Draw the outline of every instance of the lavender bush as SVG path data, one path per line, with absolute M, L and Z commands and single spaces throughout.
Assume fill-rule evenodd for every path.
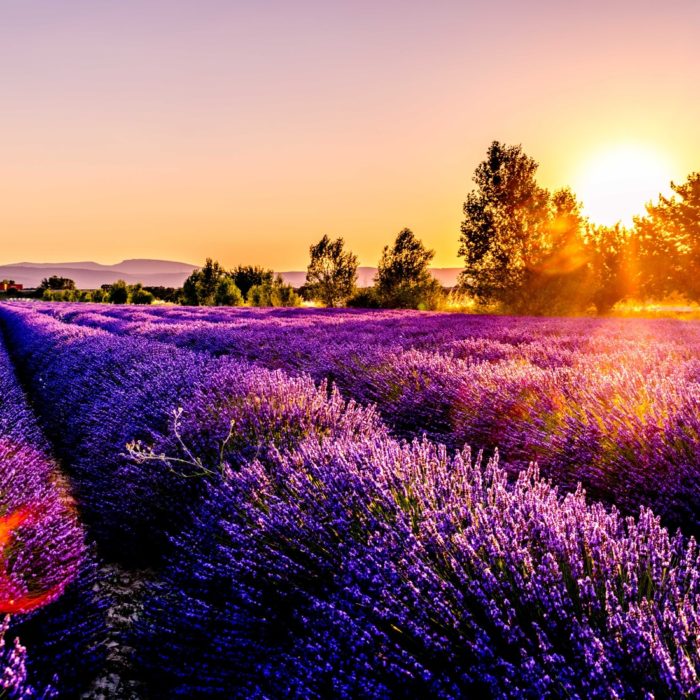
M 690 534 L 698 527 L 698 395 L 700 331 L 694 324 L 481 318 L 384 312 L 147 309 L 9 304 L 0 310 L 15 356 L 45 425 L 74 478 L 79 500 L 104 545 L 128 560 L 119 539 L 152 546 L 151 561 L 165 557 L 130 640 L 145 688 L 151 697 L 700 697 L 700 554 Z M 503 465 L 461 449 L 466 442 L 505 457 Z M 685 529 L 671 535 L 660 520 Z
M 9 697 L 28 697 L 27 675 L 38 697 L 49 684 L 66 697 L 76 693 L 88 683 L 105 653 L 100 644 L 104 630 L 104 603 L 92 590 L 96 573 L 96 564 L 93 553 L 84 545 L 84 537 L 68 487 L 48 453 L 48 446 L 18 384 L 4 347 L 0 346 L 0 514 L 0 614 L 13 614 L 12 618 L 6 618 L 2 631 L 2 647 L 7 666 L 2 682 Z M 19 638 L 30 648 L 29 655 L 20 643 L 6 646 L 5 635 L 11 639 Z
M 3 308 L 3 318 L 19 363 L 31 386 L 33 396 L 47 430 L 73 476 L 82 511 L 103 552 L 115 560 L 134 565 L 156 566 L 167 542 L 165 537 L 185 525 L 190 505 L 197 502 L 202 486 L 200 478 L 183 482 L 183 477 L 214 472 L 223 458 L 231 464 L 244 463 L 273 446 L 285 449 L 307 436 L 384 431 L 373 411 L 358 411 L 323 386 L 317 388 L 310 378 L 293 378 L 226 358 L 217 360 L 148 341 L 119 338 L 102 331 L 67 326 L 23 307 Z M 176 465 L 162 461 L 160 454 L 178 455 Z M 190 442 L 198 457 L 184 449 Z
M 696 535 L 700 530 L 700 484 L 697 398 L 700 361 L 700 324 L 665 320 L 537 319 L 355 310 L 155 308 L 141 311 L 100 306 L 42 304 L 37 311 L 58 316 L 66 323 L 105 328 L 115 334 L 154 340 L 215 355 L 226 355 L 336 383 L 343 395 L 366 405 L 374 404 L 397 436 L 409 439 L 423 435 L 457 450 L 466 444 L 485 450 L 500 449 L 504 464 L 515 473 L 537 459 L 544 474 L 565 489 L 573 490 L 582 481 L 590 494 L 634 515 L 641 505 L 653 508 L 666 524 Z
M 178 538 L 173 557 L 141 623 L 145 638 L 141 659 L 163 696 L 332 697 L 611 697 L 694 697 L 699 691 L 700 558 L 695 542 L 669 536 L 650 511 L 642 510 L 638 521 L 587 503 L 581 491 L 562 497 L 532 469 L 522 472 L 512 488 L 495 458 L 484 467 L 467 452 L 453 456 L 427 442 L 403 445 L 385 437 L 307 442 L 267 463 L 256 462 L 213 483 L 191 529 Z
M 57 697 L 57 691 L 49 685 L 39 689 L 35 688 L 28 682 L 27 659 L 27 651 L 17 637 L 9 648 L 5 638 L 9 625 L 9 616 L 6 616 L 0 627 L 0 697 L 5 697 L 11 700 L 25 700 L 31 698 L 37 698 L 44 700 Z

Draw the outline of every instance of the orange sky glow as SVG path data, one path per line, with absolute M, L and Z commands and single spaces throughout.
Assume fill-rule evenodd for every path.
M 281 1 L 79 0 L 11 0 L 0 7 L 0 95 L 0 262 L 91 260 L 108 263 L 138 256 L 197 262 L 210 255 L 228 266 L 249 262 L 284 270 L 304 269 L 309 246 L 323 235 L 342 236 L 364 265 L 375 265 L 383 246 L 407 226 L 436 251 L 435 266 L 462 266 L 457 254 L 461 207 L 474 170 L 492 139 L 519 144 L 540 163 L 539 180 L 547 187 L 573 186 L 592 218 L 628 220 L 673 179 L 679 181 L 700 167 L 699 4 L 694 0 L 670 2 L 456 2 Z

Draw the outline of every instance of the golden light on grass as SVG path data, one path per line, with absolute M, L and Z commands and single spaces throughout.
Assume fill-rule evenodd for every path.
M 584 212 L 594 223 L 612 225 L 619 221 L 626 225 L 631 224 L 633 216 L 645 213 L 645 203 L 657 200 L 659 193 L 668 194 L 673 170 L 663 154 L 651 147 L 637 144 L 624 144 L 603 149 L 593 154 L 583 164 L 578 177 L 572 187 L 582 202 Z

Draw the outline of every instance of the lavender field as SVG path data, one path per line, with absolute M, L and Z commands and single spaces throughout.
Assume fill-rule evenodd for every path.
M 389 311 L 114 306 L 17 302 L 0 304 L 0 505 L 0 612 L 7 614 L 0 656 L 6 697 L 256 698 L 459 697 L 675 698 L 700 696 L 700 442 L 700 324 L 670 320 L 544 319 Z M 115 571 L 135 586 L 124 593 L 105 580 Z M 133 612 L 115 625 L 121 597 L 132 598 Z

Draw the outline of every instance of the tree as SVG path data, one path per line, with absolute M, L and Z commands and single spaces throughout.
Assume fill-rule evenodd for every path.
M 657 204 L 647 204 L 647 215 L 635 219 L 635 232 L 639 247 L 639 274 L 641 291 L 646 295 L 658 298 L 678 291 L 692 301 L 700 301 L 700 173 L 689 174 L 685 183 L 678 185 L 671 183 L 673 195 L 669 197 L 660 196 Z
M 54 275 L 51 276 L 42 280 L 39 287 L 40 290 L 75 290 L 75 283 L 72 279 Z
M 116 280 L 111 286 L 108 293 L 107 300 L 109 303 L 118 304 L 126 304 L 128 301 L 129 293 L 127 285 L 124 280 Z
M 222 277 L 219 281 L 216 288 L 214 300 L 217 306 L 239 306 L 244 303 L 244 299 L 240 290 L 230 277 Z
M 488 150 L 486 159 L 477 166 L 473 179 L 477 188 L 468 194 L 463 206 L 464 218 L 461 227 L 459 255 L 465 257 L 465 268 L 461 275 L 460 286 L 481 302 L 498 302 L 507 306 L 522 289 L 533 243 L 539 238 L 542 221 L 547 218 L 548 193 L 535 182 L 535 174 L 538 164 L 523 152 L 521 146 L 507 146 L 494 140 Z
M 244 266 L 239 265 L 229 273 L 235 285 L 237 286 L 244 298 L 247 298 L 249 290 L 256 285 L 262 285 L 266 283 L 272 284 L 274 280 L 274 274 L 273 270 L 251 265 Z
M 459 254 L 465 257 L 465 268 L 460 277 L 460 289 L 482 303 L 494 303 L 512 312 L 538 314 L 567 313 L 585 308 L 590 302 L 590 273 L 585 243 L 586 222 L 581 213 L 580 204 L 570 190 L 564 189 L 551 193 L 537 184 L 535 177 L 538 164 L 523 152 L 521 146 L 507 146 L 495 141 L 489 147 L 486 158 L 477 168 L 473 179 L 477 187 L 467 195 L 463 208 L 465 218 L 462 223 Z
M 261 307 L 269 306 L 278 307 L 288 307 L 299 306 L 301 302 L 299 295 L 295 292 L 292 286 L 284 283 L 283 279 L 279 275 L 272 280 L 265 281 L 250 288 L 247 298 L 248 303 L 252 306 Z
M 310 253 L 311 259 L 307 269 L 307 282 L 306 287 L 311 298 L 321 300 L 326 306 L 333 307 L 341 305 L 354 293 L 357 276 L 358 258 L 349 251 L 344 251 L 344 243 L 342 237 L 332 241 L 325 234 L 318 244 L 310 246 Z
M 375 280 L 376 291 L 382 306 L 390 308 L 413 308 L 428 309 L 437 308 L 442 295 L 440 284 L 430 273 L 429 265 L 434 256 L 434 251 L 426 249 L 422 242 L 408 228 L 404 228 L 397 236 L 392 248 L 385 246 L 383 250 Z
M 592 302 L 593 287 L 590 252 L 585 245 L 588 223 L 581 213 L 581 204 L 568 187 L 547 194 L 547 206 L 542 212 L 542 218 L 530 241 L 521 278 L 520 286 L 512 289 L 508 307 L 514 312 L 535 315 L 562 315 L 585 311 Z
M 137 305 L 148 305 L 152 304 L 155 298 L 153 294 L 142 287 L 144 286 L 139 282 L 132 286 L 129 291 L 129 298 L 131 303 Z
M 604 315 L 610 312 L 615 304 L 633 294 L 636 287 L 633 272 L 633 263 L 636 259 L 635 248 L 636 237 L 619 223 L 614 226 L 590 226 L 587 239 L 593 285 L 592 299 L 598 315 Z
M 242 297 L 239 289 L 237 295 L 232 288 L 233 283 L 230 276 L 222 266 L 208 257 L 203 268 L 194 270 L 183 284 L 183 302 L 187 305 L 199 306 L 228 305 L 224 302 L 230 302 L 234 305 L 242 302 Z

